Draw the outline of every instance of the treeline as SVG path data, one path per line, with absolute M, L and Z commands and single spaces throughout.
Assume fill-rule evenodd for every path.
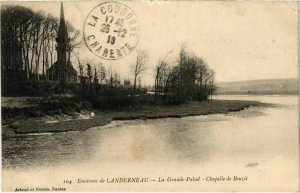
M 56 60 L 57 54 L 55 49 L 56 45 L 55 39 L 58 28 L 58 18 L 53 17 L 53 16 L 42 11 L 35 12 L 28 8 L 16 5 L 3 5 L 1 8 L 1 71 L 2 81 L 13 80 L 19 81 L 20 80 L 47 80 L 46 72 Z M 67 29 L 70 39 L 70 43 L 67 48 L 69 57 L 74 48 L 78 47 L 82 41 L 79 38 L 79 31 L 74 28 L 71 24 L 67 22 Z
M 110 66 L 107 70 L 102 63 L 93 65 L 88 62 L 84 63 L 78 59 L 79 77 L 79 84 L 71 89 L 75 94 L 80 97 L 89 101 L 95 107 L 105 108 L 127 106 L 132 106 L 141 102 L 140 100 L 144 100 L 147 94 L 147 89 L 142 88 L 141 84 L 139 76 L 142 73 L 136 73 L 135 65 L 131 65 L 132 74 L 135 78 L 132 84 L 130 79 L 121 79 L 121 75 Z M 147 103 L 151 102 L 149 99 Z M 136 57 L 139 58 L 140 54 Z
M 155 98 L 156 102 L 161 103 L 161 102 L 171 104 L 183 103 L 192 100 L 196 100 L 201 101 L 209 99 L 209 95 L 210 97 L 216 89 L 214 82 L 214 71 L 210 69 L 204 60 L 192 54 L 187 52 L 185 48 L 182 48 L 180 51 L 179 56 L 176 63 L 172 66 L 163 58 L 155 68 Z
M 112 68 L 106 70 L 103 65 L 96 65 L 92 68 L 88 62 L 85 67 L 78 59 L 80 74 L 80 81 L 82 88 L 80 92 L 82 96 L 88 97 L 97 103 L 98 102 L 112 105 L 134 105 L 138 102 L 142 102 L 144 104 L 179 104 L 194 100 L 201 101 L 209 100 L 216 89 L 214 82 L 215 75 L 213 71 L 202 58 L 196 56 L 190 53 L 184 48 L 182 48 L 175 63 L 167 62 L 166 57 L 159 62 L 155 67 L 154 88 L 141 89 L 140 81 L 144 72 L 148 69 L 147 66 L 148 56 L 146 51 L 137 51 L 136 59 L 135 60 L 130 67 L 132 73 L 133 83 L 131 84 L 130 80 L 125 78 L 122 83 L 120 76 L 117 72 L 113 72 Z M 154 91 L 152 95 L 146 91 Z M 109 103 L 114 100 L 113 104 Z
M 56 81 L 52 81 L 47 77 L 46 72 L 56 60 L 57 56 L 56 49 L 56 41 L 58 26 L 58 19 L 41 11 L 35 12 L 28 8 L 20 6 L 4 5 L 1 9 L 1 70 L 2 96 L 33 96 L 69 93 L 87 99 L 97 106 L 102 107 L 106 107 L 132 105 L 139 103 L 146 104 L 175 104 L 184 103 L 193 100 L 203 101 L 208 99 L 212 95 L 216 88 L 214 84 L 214 73 L 209 67 L 203 59 L 189 52 L 184 47 L 180 50 L 175 62 L 171 63 L 166 59 L 168 55 L 155 66 L 154 81 L 153 88 L 141 88 L 142 74 L 147 70 L 148 56 L 146 51 L 137 51 L 135 61 L 130 65 L 132 82 L 128 79 L 121 80 L 121 75 L 111 68 L 106 69 L 104 65 L 98 64 L 91 65 L 88 61 L 84 63 L 78 58 L 77 62 L 79 71 L 78 82 L 70 83 L 63 86 Z M 80 32 L 67 22 L 67 29 L 70 40 L 67 46 L 69 61 L 73 50 L 81 45 Z M 146 91 L 153 91 L 153 95 Z

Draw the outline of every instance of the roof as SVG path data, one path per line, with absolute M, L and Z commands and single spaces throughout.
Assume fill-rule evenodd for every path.
M 67 67 L 67 73 L 69 73 L 73 75 L 77 76 L 77 72 L 74 68 L 70 62 L 69 61 L 66 67 Z M 53 62 L 53 64 L 47 71 L 47 72 L 52 71 L 52 69 L 56 66 L 60 64 L 60 62 L 59 64 L 57 60 L 54 64 Z

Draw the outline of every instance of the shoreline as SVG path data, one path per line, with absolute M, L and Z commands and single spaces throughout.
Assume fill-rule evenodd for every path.
M 111 110 L 96 111 L 95 116 L 84 119 L 76 119 L 51 122 L 34 118 L 30 118 L 27 120 L 18 121 L 2 127 L 2 136 L 6 137 L 13 136 L 20 134 L 54 133 L 73 131 L 83 131 L 90 128 L 104 126 L 115 120 L 130 120 L 149 119 L 172 118 L 179 118 L 191 116 L 197 116 L 215 114 L 228 114 L 226 113 L 241 111 L 250 107 L 268 107 L 271 105 L 255 101 L 224 100 L 215 100 L 211 102 L 192 102 L 192 103 L 174 106 L 144 106 L 133 108 L 123 108 Z

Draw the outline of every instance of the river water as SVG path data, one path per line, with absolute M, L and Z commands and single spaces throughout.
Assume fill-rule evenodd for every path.
M 217 96 L 214 98 L 223 99 L 254 100 L 278 105 L 273 107 L 252 107 L 240 112 L 180 118 L 172 118 L 153 120 L 116 121 L 105 126 L 92 128 L 85 131 L 57 133 L 31 134 L 2 139 L 3 191 L 13 191 L 17 188 L 56 187 L 63 187 L 70 191 L 139 191 L 143 190 L 152 191 L 289 191 L 296 191 L 299 187 L 299 163 L 298 96 Z M 144 177 L 149 182 L 141 183 L 107 183 L 111 178 Z M 169 180 L 189 177 L 200 178 L 200 181 L 171 182 Z M 95 183 L 91 184 L 77 183 L 79 179 L 102 180 L 106 183 Z M 239 177 L 242 181 L 233 181 L 234 176 Z M 229 177 L 233 179 L 229 181 L 219 181 Z M 71 180 L 72 184 L 66 184 L 63 180 Z M 164 182 L 158 181 L 165 178 Z

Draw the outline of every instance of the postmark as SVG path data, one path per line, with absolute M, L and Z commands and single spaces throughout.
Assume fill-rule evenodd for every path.
M 133 10 L 127 6 L 121 3 L 115 2 L 104 2 L 93 8 L 86 18 L 83 31 L 85 44 L 92 53 L 101 58 L 107 60 L 116 60 L 124 57 L 128 55 L 134 50 L 138 43 L 140 34 L 140 26 L 139 21 L 137 16 Z

